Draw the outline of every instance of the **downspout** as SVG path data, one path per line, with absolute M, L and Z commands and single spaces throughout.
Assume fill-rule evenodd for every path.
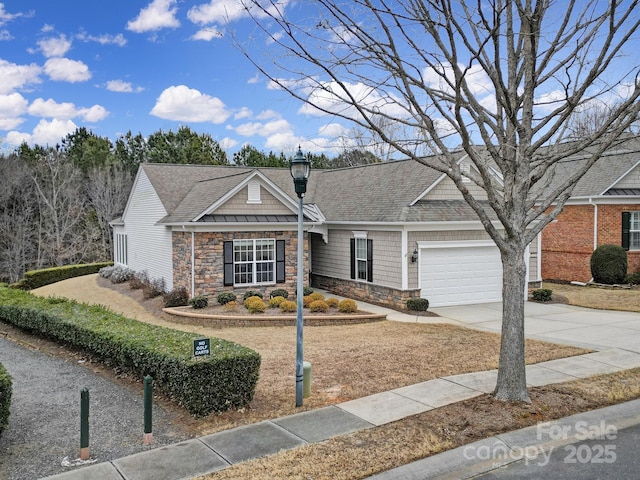
M 593 225 L 594 223 L 593 242 L 593 247 L 594 251 L 597 248 L 598 244 L 598 205 L 592 201 L 592 198 L 589 198 L 589 203 L 593 204 L 594 210 L 594 220 Z

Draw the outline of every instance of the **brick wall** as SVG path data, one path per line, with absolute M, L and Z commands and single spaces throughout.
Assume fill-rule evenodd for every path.
M 563 211 L 556 220 L 545 227 L 542 234 L 542 278 L 548 280 L 580 281 L 585 282 L 591 280 L 590 257 L 593 252 L 594 230 L 594 205 L 570 205 L 565 207 Z M 597 239 L 598 245 L 607 244 L 621 245 L 621 212 L 626 211 L 639 210 L 639 205 L 598 205 L 598 223 Z M 628 251 L 628 272 L 640 271 L 640 251 Z
M 287 290 L 291 295 L 295 295 L 297 280 L 297 231 L 280 231 L 276 232 L 250 232 L 246 233 L 224 232 L 196 232 L 194 240 L 195 249 L 194 273 L 195 295 L 204 295 L 212 298 L 223 291 L 232 291 L 240 297 L 247 290 L 261 291 L 266 299 L 272 290 L 282 288 Z M 285 240 L 285 282 L 266 285 L 259 285 L 235 288 L 230 286 L 224 286 L 224 269 L 223 256 L 224 242 L 236 239 L 262 239 Z M 191 292 L 191 232 L 173 232 L 174 287 L 183 286 Z M 305 234 L 304 272 L 308 272 L 308 256 L 307 252 L 308 244 L 307 235 Z

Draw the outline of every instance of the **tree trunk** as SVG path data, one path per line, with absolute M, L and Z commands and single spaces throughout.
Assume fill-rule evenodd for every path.
M 530 399 L 527 391 L 525 365 L 524 310 L 526 277 L 525 246 L 513 246 L 501 252 L 503 267 L 503 303 L 501 344 L 497 383 L 494 393 L 495 398 L 505 401 L 524 401 L 530 403 Z

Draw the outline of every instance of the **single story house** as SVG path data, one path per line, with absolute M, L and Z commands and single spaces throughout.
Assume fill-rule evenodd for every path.
M 343 295 L 384 305 L 405 308 L 407 299 L 425 297 L 434 306 L 442 306 L 502 301 L 502 267 L 499 251 L 447 175 L 412 161 L 391 161 L 370 165 L 332 170 L 312 170 L 304 199 L 304 270 L 310 285 Z M 143 164 L 140 168 L 122 217 L 113 221 L 115 263 L 164 279 L 167 290 L 184 286 L 192 296 L 200 294 L 214 296 L 223 291 L 262 290 L 267 296 L 273 289 L 284 288 L 294 295 L 296 287 L 297 216 L 298 198 L 288 169 L 156 164 Z M 527 257 L 530 282 L 540 282 L 539 241 L 530 245 Z M 470 182 L 469 187 L 481 200 L 483 192 Z
M 578 281 L 587 282 L 592 278 L 590 267 L 590 256 L 599 245 L 608 244 L 620 245 L 628 251 L 628 273 L 640 271 L 640 142 L 633 138 L 607 152 L 578 182 L 560 215 L 543 230 L 541 245 L 541 268 L 542 278 L 546 280 Z M 558 173 L 562 176 L 562 170 L 569 170 L 573 161 L 580 161 L 579 157 L 566 159 Z

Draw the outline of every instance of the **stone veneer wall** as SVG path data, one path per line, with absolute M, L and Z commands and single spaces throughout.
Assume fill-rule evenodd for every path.
M 369 283 L 329 277 L 311 273 L 312 286 L 329 291 L 334 294 L 357 300 L 361 300 L 370 303 L 402 310 L 406 310 L 406 303 L 408 299 L 420 298 L 420 289 L 401 290 Z
M 286 289 L 290 295 L 295 296 L 297 280 L 297 231 L 277 231 L 273 232 L 196 232 L 194 241 L 195 249 L 194 275 L 195 281 L 194 295 L 204 295 L 212 298 L 224 291 L 232 291 L 240 297 L 248 290 L 261 291 L 266 299 L 273 289 Z M 285 282 L 266 285 L 254 285 L 243 287 L 224 286 L 224 267 L 223 256 L 224 242 L 236 239 L 272 239 L 285 241 Z M 176 232 L 173 235 L 174 288 L 185 287 L 191 293 L 191 232 Z M 307 252 L 308 244 L 307 235 L 305 235 L 305 242 L 304 269 L 308 272 L 308 257 Z

